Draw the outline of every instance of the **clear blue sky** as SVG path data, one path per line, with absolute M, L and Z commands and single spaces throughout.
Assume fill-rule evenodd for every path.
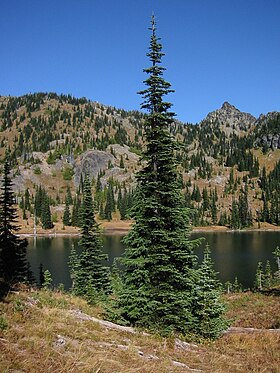
M 1 37 L 0 66 L 0 95 L 19 95 L 41 91 L 53 91 L 91 99 L 105 104 L 127 109 L 140 109 L 141 97 L 135 93 L 144 87 L 142 82 L 146 77 L 142 70 L 149 65 L 146 55 L 148 47 L 150 34 L 148 29 L 152 12 L 156 15 L 158 32 L 166 54 L 162 65 L 167 68 L 165 78 L 171 83 L 176 92 L 168 97 L 179 120 L 187 122 L 199 122 L 207 113 L 220 107 L 224 101 L 228 101 L 243 111 L 249 112 L 256 116 L 269 111 L 280 110 L 280 0 L 274 0 L 47 0 L 0 0 L 0 33 Z

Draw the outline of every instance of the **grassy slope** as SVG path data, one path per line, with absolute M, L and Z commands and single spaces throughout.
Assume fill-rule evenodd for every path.
M 92 321 L 79 320 L 72 310 L 79 310 L 89 315 L 102 318 L 102 308 L 88 306 L 82 299 L 56 292 L 40 291 L 30 292 L 22 291 L 10 295 L 0 303 L 0 326 L 4 327 L 0 334 L 0 360 L 1 372 L 57 372 L 127 373 L 188 372 L 188 367 L 206 372 L 279 372 L 279 354 L 280 334 L 266 332 L 254 334 L 239 334 L 227 335 L 214 342 L 203 342 L 195 346 L 175 346 L 174 338 L 167 339 L 156 336 L 146 336 L 140 333 L 133 334 L 107 329 Z M 260 328 L 280 327 L 280 298 L 248 293 L 226 296 L 225 300 L 228 304 L 228 315 L 233 320 L 233 325 Z M 172 361 L 180 362 L 186 366 L 176 366 Z

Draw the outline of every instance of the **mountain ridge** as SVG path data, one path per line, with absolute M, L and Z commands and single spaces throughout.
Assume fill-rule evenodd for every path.
M 94 101 L 90 101 L 85 98 L 78 99 L 68 95 L 58 95 L 54 93 L 40 93 L 17 97 L 0 97 L 0 159 L 4 157 L 5 151 L 8 150 L 13 164 L 15 188 L 20 202 L 27 187 L 34 198 L 38 185 L 44 186 L 51 198 L 58 206 L 53 205 L 52 210 L 57 212 L 60 220 L 67 187 L 74 196 L 79 189 L 84 172 L 89 170 L 95 184 L 99 178 L 104 193 L 101 203 L 105 204 L 106 189 L 112 181 L 115 186 L 115 199 L 118 193 L 122 194 L 134 187 L 135 183 L 134 175 L 141 165 L 141 155 L 145 146 L 144 125 L 145 114 L 138 111 L 129 111 L 108 107 Z M 214 219 L 209 202 L 201 203 L 203 190 L 218 194 L 216 215 L 218 221 L 223 213 L 231 214 L 231 202 L 239 198 L 245 185 L 250 183 L 249 198 L 248 202 L 253 212 L 253 219 L 258 220 L 257 213 L 263 209 L 262 192 L 259 181 L 262 176 L 261 171 L 264 165 L 270 173 L 280 159 L 279 153 L 280 113 L 274 112 L 256 118 L 248 113 L 244 113 L 226 101 L 220 108 L 210 113 L 198 124 L 186 124 L 177 121 L 169 128 L 182 145 L 177 152 L 180 173 L 182 177 L 182 186 L 188 206 L 198 208 L 203 215 L 200 223 L 208 224 Z M 229 175 L 233 171 L 233 180 Z M 269 208 L 272 203 L 269 199 Z

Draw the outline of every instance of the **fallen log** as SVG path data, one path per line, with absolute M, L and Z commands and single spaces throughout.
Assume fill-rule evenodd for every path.
M 246 334 L 259 333 L 267 333 L 265 332 L 274 333 L 280 333 L 280 329 L 262 329 L 254 328 L 236 327 L 230 327 L 230 328 L 223 332 L 223 335 L 233 334 L 248 333 Z
M 70 312 L 76 317 L 82 320 L 85 320 L 92 321 L 101 325 L 106 328 L 134 334 L 139 333 L 135 328 L 126 326 L 119 325 L 112 322 L 107 321 L 96 318 L 88 315 L 84 313 L 79 310 L 74 310 Z M 145 335 L 149 335 L 149 334 L 144 332 L 140 332 L 140 334 Z

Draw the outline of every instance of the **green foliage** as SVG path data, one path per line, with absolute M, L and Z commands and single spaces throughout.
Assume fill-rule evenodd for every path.
M 255 289 L 259 291 L 261 291 L 263 289 L 264 283 L 264 278 L 263 267 L 262 262 L 259 262 L 257 267 L 255 279 Z
M 63 223 L 66 227 L 67 226 L 71 225 L 70 220 L 70 212 L 68 200 L 66 200 L 65 211 L 64 209 L 63 219 Z
M 51 165 L 51 164 L 55 164 L 56 159 L 54 155 L 54 153 L 52 153 L 51 150 L 47 158 L 47 163 Z
M 41 170 L 39 166 L 35 166 L 37 167 L 34 167 L 33 171 L 35 175 L 40 175 L 41 174 Z
M 272 273 L 270 264 L 269 260 L 267 260 L 265 268 L 264 276 L 264 280 L 263 285 L 264 283 L 264 288 L 269 289 L 271 288 L 273 281 Z
M 80 195 L 78 195 L 74 198 L 73 202 L 73 206 L 71 220 L 71 225 L 74 226 L 80 227 L 81 225 L 81 221 L 80 217 L 81 213 L 81 202 Z
M 232 285 L 232 291 L 235 292 L 242 292 L 242 285 L 239 281 L 237 277 L 238 276 L 236 276 Z
M 238 202 L 234 200 L 233 200 L 232 204 L 231 215 L 231 220 L 230 227 L 233 229 L 239 229 L 241 228 L 239 214 L 239 209 Z
M 30 193 L 28 187 L 25 191 L 24 197 L 25 205 L 24 203 L 24 208 L 29 211 L 30 211 L 31 206 L 30 201 Z
M 70 252 L 68 264 L 70 273 L 70 277 L 72 281 L 72 289 L 75 289 L 76 277 L 78 276 L 80 268 L 80 264 L 79 259 L 77 253 L 73 244 L 72 245 L 71 250 Z
M 124 266 L 123 285 L 119 295 L 119 305 L 121 312 L 121 317 L 129 323 L 154 330 L 163 334 L 196 332 L 201 333 L 198 324 L 202 315 L 195 313 L 197 285 L 200 273 L 197 269 L 197 258 L 194 254 L 194 249 L 201 240 L 189 240 L 190 224 L 190 215 L 189 210 L 185 208 L 181 188 L 180 179 L 177 172 L 177 164 L 175 153 L 178 146 L 169 130 L 174 114 L 169 111 L 171 104 L 163 100 L 163 96 L 171 92 L 170 84 L 165 81 L 162 76 L 164 69 L 160 64 L 163 55 L 161 45 L 156 35 L 155 21 L 152 17 L 152 33 L 148 55 L 152 66 L 144 70 L 149 76 L 145 82 L 147 89 L 140 92 L 144 100 L 141 108 L 148 110 L 145 125 L 147 147 L 143 154 L 145 164 L 143 168 L 137 175 L 137 185 L 133 215 L 135 222 L 131 230 L 124 240 L 127 247 L 121 264 Z M 218 310 L 218 304 L 212 315 L 209 308 L 205 308 L 205 312 L 209 317 L 208 326 L 213 316 L 213 324 L 205 333 L 210 336 L 215 336 L 225 327 L 219 317 L 222 313 L 222 305 Z M 209 298 L 212 291 L 209 286 Z M 216 293 L 213 297 L 213 303 Z
M 45 290 L 46 289 L 50 288 L 53 281 L 50 271 L 48 269 L 43 272 L 43 279 L 42 286 Z
M 254 287 L 255 291 L 265 291 L 270 290 L 274 287 L 280 285 L 280 251 L 279 247 L 276 247 L 275 251 L 273 253 L 275 257 L 278 270 L 273 274 L 269 260 L 267 260 L 265 266 L 264 266 L 262 262 L 259 262 L 256 271 Z
M 225 310 L 225 306 L 221 300 L 221 294 L 222 284 L 217 279 L 217 275 L 213 268 L 213 263 L 211 259 L 211 251 L 207 243 L 204 253 L 204 257 L 198 272 L 198 276 L 195 300 L 194 312 L 198 321 L 195 331 L 197 334 L 207 338 L 216 339 L 228 326 L 228 321 L 224 318 Z
M 66 194 L 65 203 L 68 203 L 68 205 L 72 205 L 73 203 L 73 199 L 71 193 L 70 187 L 68 184 L 67 187 Z
M 72 167 L 68 166 L 65 166 L 65 167 L 62 173 L 63 175 L 63 179 L 67 181 L 68 181 L 72 180 L 73 174 L 74 176 L 74 171 Z
M 40 185 L 36 190 L 34 204 L 34 209 L 36 217 L 41 219 L 43 229 L 50 229 L 53 227 L 53 223 L 50 208 L 50 199 L 45 189 Z
M 69 265 L 70 267 L 70 272 L 73 283 L 72 288 L 74 293 L 85 297 L 90 303 L 94 303 L 97 297 L 106 293 L 110 290 L 109 269 L 102 264 L 107 259 L 107 255 L 102 253 L 102 243 L 99 228 L 94 217 L 94 211 L 91 187 L 88 177 L 86 175 L 83 185 L 83 200 L 81 212 L 81 238 L 79 242 L 79 247 L 83 250 L 79 256 L 79 258 L 72 247 Z
M 114 195 L 113 186 L 112 182 L 109 182 L 109 186 L 107 192 L 106 202 L 104 212 L 105 217 L 108 221 L 112 220 L 112 212 L 116 211 L 115 210 L 115 204 Z
M 121 155 L 120 164 L 120 168 L 124 168 L 125 167 L 124 164 L 123 155 Z
M 271 224 L 280 225 L 280 188 L 279 184 L 280 172 L 280 162 L 278 161 L 275 166 L 273 170 L 267 176 L 265 167 L 263 168 L 261 177 L 259 181 L 259 185 L 262 190 L 262 195 L 263 207 L 261 213 L 261 220 L 271 223 Z
M 50 208 L 48 199 L 45 199 L 42 206 L 41 218 L 42 222 L 42 228 L 45 229 L 49 229 L 53 228 L 53 224 L 52 221 Z
M 278 269 L 278 277 L 280 283 L 280 248 L 277 246 L 273 253 L 275 257 Z
M 3 331 L 7 329 L 8 327 L 8 323 L 4 315 L 0 315 L 0 331 Z
M 26 250 L 28 243 L 26 239 L 21 239 L 14 233 L 19 229 L 16 223 L 17 219 L 17 210 L 15 206 L 14 194 L 12 190 L 12 183 L 10 175 L 10 164 L 7 156 L 4 165 L 4 170 L 3 181 L 1 189 L 2 192 L 0 198 L 0 277 L 7 283 L 12 284 L 21 281 L 27 281 L 29 276 L 29 270 L 26 255 Z

